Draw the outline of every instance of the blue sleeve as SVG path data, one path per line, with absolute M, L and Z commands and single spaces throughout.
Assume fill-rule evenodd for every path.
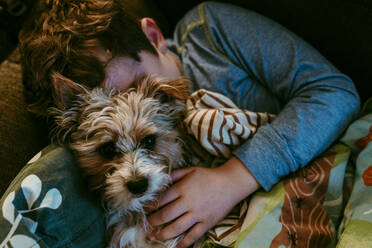
M 255 111 L 264 111 L 277 114 L 277 118 L 270 124 L 262 126 L 254 136 L 234 151 L 234 155 L 238 157 L 247 167 L 264 189 L 268 190 L 284 176 L 304 166 L 312 159 L 326 149 L 345 129 L 347 125 L 358 113 L 360 106 L 359 98 L 352 80 L 347 76 L 341 73 L 328 61 L 311 46 L 294 34 L 278 24 L 258 14 L 242 8 L 220 3 L 207 2 L 190 12 L 178 26 L 174 39 L 178 47 L 177 52 L 182 61 L 184 70 L 195 82 L 194 88 L 205 88 L 218 91 L 228 96 L 240 107 Z

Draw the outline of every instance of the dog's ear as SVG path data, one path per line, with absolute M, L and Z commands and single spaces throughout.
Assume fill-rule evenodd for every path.
M 76 83 L 60 74 L 61 73 L 53 72 L 51 76 L 51 79 L 53 87 L 53 97 L 57 108 L 63 111 L 65 111 L 72 105 L 73 101 L 77 99 L 79 95 L 87 92 L 87 90 L 81 85 L 77 83 Z
M 68 143 L 71 137 L 71 135 L 77 127 L 78 120 L 80 117 L 80 108 L 74 108 L 70 109 L 74 101 L 78 99 L 80 94 L 87 93 L 87 89 L 58 73 L 52 73 L 51 77 L 53 86 L 53 96 L 56 107 L 48 109 L 49 115 L 53 120 L 51 133 L 52 141 L 59 144 Z
M 180 124 L 184 118 L 186 100 L 190 97 L 189 88 L 190 80 L 186 77 L 180 77 L 170 81 L 156 79 L 146 78 L 139 83 L 137 90 L 143 93 L 145 97 L 148 97 L 158 99 L 163 105 L 160 111 L 167 116 L 171 117 L 173 121 L 175 126 Z
M 175 100 L 179 100 L 184 101 L 188 99 L 190 95 L 189 91 L 189 87 L 190 81 L 187 77 L 180 77 L 173 80 L 168 81 L 157 79 L 154 80 L 149 78 L 144 79 L 140 85 L 142 89 L 141 91 L 145 93 L 145 95 L 149 97 L 153 97 L 158 99 L 162 102 L 171 102 Z
M 169 81 L 165 83 L 160 83 L 159 88 L 160 92 L 161 92 L 171 98 L 179 100 L 186 100 L 188 99 L 190 95 L 189 88 L 190 80 L 186 77 L 179 77 L 179 78 Z

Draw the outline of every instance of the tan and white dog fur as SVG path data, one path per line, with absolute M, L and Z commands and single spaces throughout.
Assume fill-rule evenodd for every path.
M 52 111 L 56 121 L 55 136 L 67 143 L 74 153 L 92 189 L 101 190 L 106 208 L 107 226 L 111 238 L 108 247 L 112 248 L 133 247 L 143 248 L 152 247 L 175 247 L 178 239 L 171 240 L 161 243 L 149 241 L 146 237 L 151 228 L 147 225 L 145 207 L 155 200 L 159 193 L 166 189 L 170 182 L 169 170 L 192 163 L 188 158 L 190 151 L 186 149 L 182 130 L 182 121 L 185 109 L 185 101 L 189 96 L 187 79 L 181 78 L 169 82 L 163 82 L 146 78 L 136 83 L 137 87 L 122 93 L 113 91 L 107 92 L 101 88 L 88 90 L 66 78 L 58 74 L 54 74 L 55 99 L 58 107 Z

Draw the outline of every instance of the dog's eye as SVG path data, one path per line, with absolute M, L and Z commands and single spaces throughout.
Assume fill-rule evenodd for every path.
M 98 152 L 106 159 L 112 159 L 119 154 L 119 150 L 114 142 L 108 142 L 102 145 L 98 148 Z
M 114 167 L 110 167 L 107 171 L 108 174 L 111 175 L 115 172 L 116 168 Z
M 151 150 L 154 148 L 156 141 L 156 136 L 154 135 L 147 135 L 149 136 L 145 136 L 141 141 L 141 146 L 146 149 Z

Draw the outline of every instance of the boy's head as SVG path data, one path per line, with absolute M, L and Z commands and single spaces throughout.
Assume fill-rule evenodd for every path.
M 169 79 L 179 76 L 180 72 L 171 55 L 167 51 L 167 47 L 163 36 L 153 20 L 149 18 L 139 20 L 128 12 L 116 1 L 108 0 L 82 0 L 78 1 L 64 0 L 42 0 L 23 29 L 20 34 L 20 45 L 22 57 L 23 75 L 23 81 L 27 100 L 30 104 L 30 111 L 44 116 L 48 107 L 54 106 L 54 94 L 51 79 L 52 72 L 57 72 L 88 88 L 93 88 L 101 85 L 108 88 L 115 88 L 121 90 L 128 88 L 137 77 L 142 77 L 154 73 Z

